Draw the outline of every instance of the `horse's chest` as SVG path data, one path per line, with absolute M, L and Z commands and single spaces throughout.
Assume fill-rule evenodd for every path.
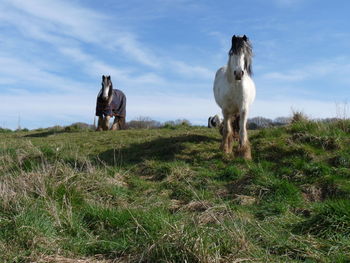
M 239 85 L 230 85 L 226 90 L 224 98 L 225 101 L 229 103 L 237 104 L 238 102 L 242 101 L 243 95 L 242 87 Z

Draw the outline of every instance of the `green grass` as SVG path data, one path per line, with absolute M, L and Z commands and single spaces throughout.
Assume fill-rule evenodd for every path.
M 350 262 L 350 121 L 343 121 L 327 124 L 302 120 L 285 127 L 271 128 L 250 133 L 253 155 L 251 162 L 225 155 L 219 151 L 220 137 L 217 130 L 185 125 L 149 130 L 134 130 L 94 132 L 78 125 L 65 129 L 59 127 L 32 131 L 0 132 L 0 262 L 73 262 L 79 259 L 85 262 L 171 262 Z

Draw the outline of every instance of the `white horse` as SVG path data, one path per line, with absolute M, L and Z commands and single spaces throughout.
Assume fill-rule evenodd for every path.
M 233 35 L 232 40 L 232 45 L 229 53 L 229 57 L 227 65 L 220 68 L 216 74 L 214 84 L 214 95 L 217 104 L 221 107 L 224 118 L 223 137 L 221 145 L 221 149 L 226 153 L 232 153 L 233 135 L 233 129 L 232 124 L 237 118 L 239 121 L 239 139 L 238 154 L 246 159 L 251 159 L 251 151 L 246 127 L 250 106 L 254 100 L 256 92 L 254 83 L 251 77 L 252 73 L 252 46 L 245 34 L 243 37 Z

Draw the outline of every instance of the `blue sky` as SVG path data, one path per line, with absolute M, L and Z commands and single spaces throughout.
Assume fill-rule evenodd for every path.
M 272 118 L 291 115 L 292 109 L 303 111 L 312 118 L 341 116 L 348 107 L 350 78 L 350 20 L 348 16 L 350 1 L 282 0 L 212 1 L 206 0 L 130 0 L 126 1 L 112 0 L 0 0 L 0 126 L 15 129 L 20 118 L 21 127 L 34 128 L 69 124 L 77 121 L 92 123 L 94 119 L 94 109 L 102 74 L 110 75 L 115 86 L 127 94 L 127 120 L 144 115 L 160 121 L 185 118 L 196 124 L 205 124 L 209 116 L 221 112 L 214 102 L 212 87 L 216 70 L 227 62 L 227 55 L 233 34 L 245 34 L 252 40 L 255 55 L 253 62 L 254 79 L 257 89 L 257 96 L 252 108 L 250 117 L 261 116 Z

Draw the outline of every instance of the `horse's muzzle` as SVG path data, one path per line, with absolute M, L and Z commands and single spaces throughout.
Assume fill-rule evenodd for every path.
M 240 70 L 241 71 L 236 71 L 235 69 L 234 73 L 235 77 L 235 80 L 242 80 L 243 74 L 244 76 L 244 71 Z

